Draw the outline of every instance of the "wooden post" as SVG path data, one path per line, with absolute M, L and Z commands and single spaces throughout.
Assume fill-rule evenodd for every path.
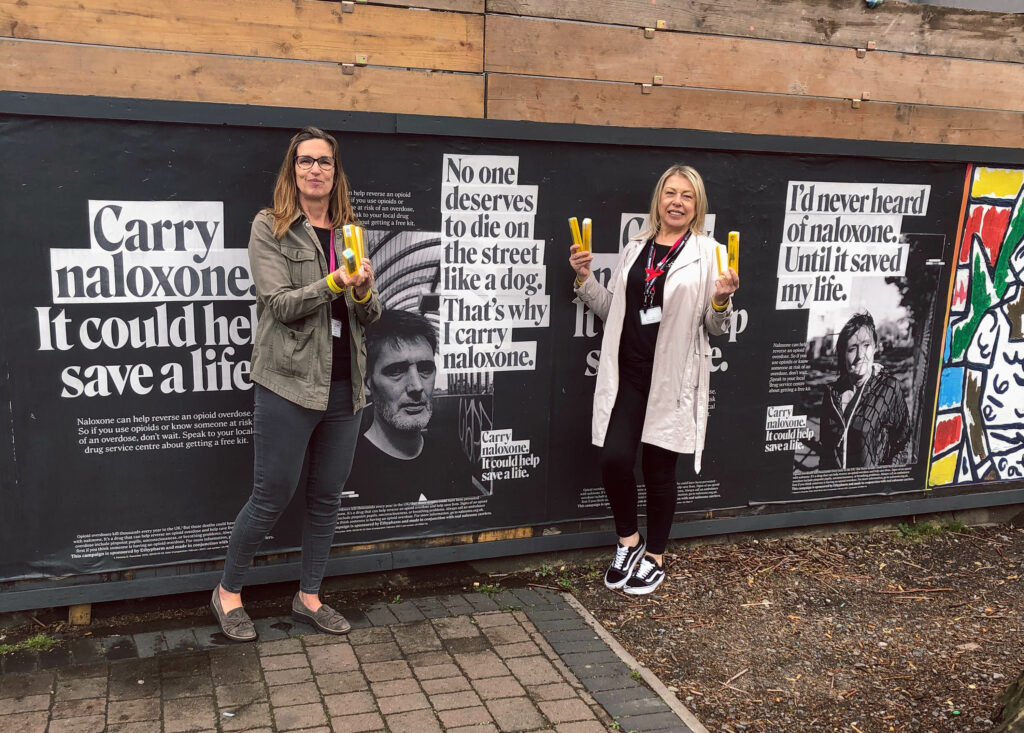
M 998 703 L 1001 707 L 1001 712 L 997 721 L 996 733 L 1010 733 L 1021 730 L 1021 726 L 1024 726 L 1024 674 L 1011 684 L 999 699 Z
M 68 607 L 68 621 L 73 626 L 89 625 L 91 622 L 91 604 L 73 605 Z

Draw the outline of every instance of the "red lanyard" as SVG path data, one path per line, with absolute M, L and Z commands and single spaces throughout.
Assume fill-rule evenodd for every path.
M 655 267 L 654 262 L 656 245 L 653 237 L 651 241 L 651 245 L 645 270 L 646 276 L 644 287 L 644 308 L 648 309 L 653 306 L 656 285 L 657 279 L 666 273 L 668 268 L 685 245 L 692 233 L 688 230 L 669 250 Z

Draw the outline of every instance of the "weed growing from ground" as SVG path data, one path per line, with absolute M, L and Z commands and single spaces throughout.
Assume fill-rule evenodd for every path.
M 955 520 L 951 520 L 940 524 L 936 523 L 918 523 L 910 524 L 902 522 L 897 525 L 897 528 L 901 537 L 909 539 L 920 539 L 927 536 L 936 536 L 948 533 L 964 533 L 969 532 L 969 528 L 961 522 Z
M 2 656 L 23 650 L 48 651 L 56 646 L 59 642 L 46 634 L 38 634 L 15 644 L 0 644 L 0 656 Z

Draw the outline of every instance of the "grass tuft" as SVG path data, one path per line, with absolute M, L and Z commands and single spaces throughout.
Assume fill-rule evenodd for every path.
M 45 634 L 37 634 L 18 643 L 14 644 L 0 644 L 0 656 L 2 656 L 23 650 L 48 651 L 58 645 L 58 641 Z
M 918 523 L 910 524 L 902 522 L 897 525 L 898 531 L 902 537 L 911 539 L 942 535 L 948 533 L 967 533 L 971 529 L 958 520 L 951 520 L 943 523 Z

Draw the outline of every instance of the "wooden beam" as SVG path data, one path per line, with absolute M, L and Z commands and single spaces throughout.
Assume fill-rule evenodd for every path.
M 493 74 L 487 74 L 487 114 L 488 118 L 599 125 L 708 130 L 722 132 L 1001 147 L 1019 147 L 1024 135 L 1024 115 L 1018 113 L 871 102 L 863 103 L 855 110 L 848 101 L 738 92 L 655 87 L 642 94 L 640 85 Z
M 69 44 L 0 40 L 0 73 L 6 89 L 15 91 L 243 104 L 265 106 L 423 114 L 477 118 L 483 116 L 484 79 L 481 75 L 453 74 L 406 70 L 356 67 L 350 76 L 337 64 L 286 61 L 83 46 Z
M 889 0 L 877 8 L 870 9 L 862 2 L 823 2 L 819 0 L 730 0 L 651 3 L 647 0 L 487 0 L 487 12 L 655 28 L 659 20 L 664 21 L 666 30 L 683 31 L 858 48 L 865 48 L 872 41 L 879 50 L 999 61 L 1024 62 L 1024 14 L 977 11 Z
M 532 537 L 534 533 L 532 526 L 484 531 L 479 533 L 476 538 L 476 542 L 489 542 L 505 540 L 518 539 Z
M 872 100 L 955 107 L 1024 111 L 1024 65 L 932 57 L 875 51 L 859 54 L 852 49 L 685 33 L 657 33 L 645 39 L 643 29 L 496 15 L 486 18 L 485 70 L 504 73 L 643 83 L 652 83 L 656 76 L 663 85 L 806 96 Z
M 483 17 L 464 14 L 357 4 L 351 13 L 343 12 L 341 3 L 316 0 L 225 0 L 219 3 L 202 0 L 90 0 L 0 0 L 0 26 L 5 37 L 228 55 L 354 63 L 361 54 L 369 65 L 475 72 L 482 71 L 483 41 Z
M 370 4 L 402 7 L 423 8 L 428 9 L 481 14 L 485 13 L 485 0 L 370 0 Z M 335 2 L 338 0 L 320 0 L 330 2 Z

